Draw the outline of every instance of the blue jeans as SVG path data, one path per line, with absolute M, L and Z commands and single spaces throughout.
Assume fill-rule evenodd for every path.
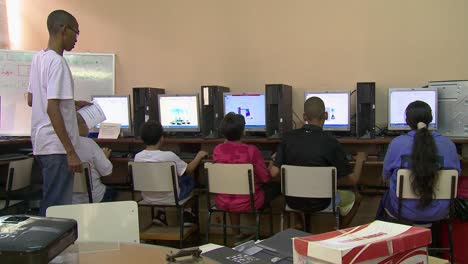
M 112 188 L 108 186 L 106 186 L 105 192 L 103 197 L 101 201 L 100 201 L 101 203 L 106 202 L 110 202 L 114 201 L 117 194 L 117 192 Z
M 188 197 L 193 190 L 195 185 L 194 179 L 190 176 L 186 175 L 183 175 L 178 178 L 179 192 L 179 200 L 182 200 Z
M 38 155 L 35 157 L 41 171 L 43 179 L 43 183 L 42 200 L 40 204 L 39 216 L 45 216 L 47 207 L 58 205 L 66 205 L 72 203 L 73 185 L 73 181 L 74 173 L 68 169 L 68 165 L 67 156 L 64 154 L 54 154 L 50 155 Z

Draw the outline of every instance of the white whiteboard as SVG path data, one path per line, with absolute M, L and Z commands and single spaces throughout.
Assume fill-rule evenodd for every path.
M 31 109 L 27 104 L 27 90 L 29 82 L 29 75 L 31 60 L 36 51 L 24 51 L 0 50 L 0 115 L 0 135 L 29 136 L 31 124 Z M 115 91 L 115 54 L 73 53 L 65 53 L 64 57 L 67 61 L 70 67 L 75 83 L 75 100 L 82 100 L 89 101 L 93 95 L 113 95 Z

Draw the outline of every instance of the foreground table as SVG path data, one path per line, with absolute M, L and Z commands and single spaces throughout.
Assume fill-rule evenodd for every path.
M 93 264 L 97 263 L 104 264 L 120 264 L 135 263 L 142 264 L 167 263 L 166 258 L 166 254 L 175 253 L 180 249 L 144 244 L 120 243 L 79 242 L 72 245 L 50 263 L 53 264 L 57 264 L 61 263 L 72 264 L 76 263 L 83 264 Z M 186 257 L 177 259 L 177 263 L 216 263 L 203 257 L 197 259 L 190 257 Z

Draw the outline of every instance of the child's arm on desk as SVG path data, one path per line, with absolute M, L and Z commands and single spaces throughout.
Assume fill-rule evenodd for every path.
M 196 169 L 200 163 L 202 159 L 209 155 L 208 154 L 206 151 L 199 151 L 196 156 L 187 166 L 186 170 L 186 174 L 191 175 Z
M 367 157 L 367 153 L 363 152 L 358 152 L 355 158 L 355 165 L 352 173 L 351 173 L 346 176 L 339 179 L 338 180 L 338 185 L 345 186 L 353 186 L 357 184 L 360 178 L 362 172 L 362 168 L 365 161 Z

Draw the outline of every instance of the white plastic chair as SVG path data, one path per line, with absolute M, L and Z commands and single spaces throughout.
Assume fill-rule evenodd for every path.
M 27 203 L 29 201 L 28 194 L 29 196 L 28 189 L 31 185 L 31 174 L 33 162 L 33 158 L 28 158 L 26 159 L 9 161 L 9 165 L 5 191 L 2 195 L 2 200 L 0 200 L 0 212 L 10 207 L 17 206 L 21 204 Z M 18 199 L 13 200 L 15 198 L 22 198 Z
M 175 207 L 177 212 L 179 221 L 179 226 L 178 235 L 174 236 L 168 231 L 171 227 L 164 228 L 164 232 L 161 228 L 151 225 L 144 227 L 140 235 L 141 239 L 150 240 L 178 240 L 181 249 L 183 245 L 183 241 L 198 231 L 198 195 L 191 194 L 183 200 L 179 200 L 179 191 L 178 178 L 176 171 L 176 164 L 173 162 L 129 162 L 128 164 L 130 177 L 132 181 L 132 199 L 135 199 L 135 191 L 152 192 L 168 192 L 173 194 L 175 203 L 148 203 L 143 200 L 139 201 L 137 205 L 151 207 L 151 213 L 152 221 L 155 217 L 154 207 Z M 183 213 L 185 208 L 191 200 L 194 200 L 195 206 L 196 223 L 189 228 L 184 228 Z
M 458 170 L 438 170 L 434 184 L 434 200 L 442 199 L 450 201 L 449 215 L 444 219 L 437 220 L 430 223 L 447 220 L 449 248 L 429 248 L 430 250 L 439 251 L 448 251 L 450 255 L 450 259 L 453 263 L 453 247 L 452 224 L 452 219 L 454 198 L 456 197 L 458 178 Z M 420 197 L 414 193 L 411 184 L 411 170 L 407 169 L 399 169 L 397 172 L 397 176 L 396 195 L 398 199 L 398 209 L 396 218 L 400 221 L 402 220 L 401 213 L 403 201 L 405 199 L 419 199 Z M 410 219 L 405 219 L 402 221 L 413 221 Z
M 270 233 L 273 234 L 273 215 L 269 204 L 264 205 L 264 208 L 260 209 L 256 209 L 254 199 L 255 190 L 253 164 L 233 164 L 211 163 L 208 162 L 204 164 L 208 182 L 207 207 L 208 211 L 207 224 L 206 239 L 207 243 L 209 242 L 210 226 L 223 227 L 223 237 L 224 245 L 227 245 L 227 227 L 254 230 L 256 233 L 256 240 L 259 240 L 260 234 L 260 215 L 265 209 L 269 209 L 270 221 Z M 250 199 L 250 212 L 241 212 L 255 215 L 256 221 L 256 227 L 239 225 L 226 225 L 226 215 L 227 211 L 217 208 L 216 205 L 212 205 L 210 195 L 211 193 L 218 194 L 248 195 Z M 215 224 L 211 222 L 211 218 L 212 214 L 220 211 L 223 215 L 223 224 Z
M 336 221 L 336 229 L 339 229 L 340 224 L 339 211 L 338 206 L 335 202 L 337 183 L 337 171 L 335 167 L 309 167 L 303 166 L 281 165 L 281 173 L 282 193 L 286 196 L 309 198 L 327 198 L 331 199 L 331 210 L 327 209 L 317 212 L 312 212 L 315 214 L 323 213 L 334 214 Z M 283 230 L 284 220 L 285 214 L 288 214 L 292 212 L 300 212 L 304 214 L 309 213 L 290 208 L 286 203 L 281 214 L 281 230 Z M 289 224 L 289 216 L 288 218 L 288 226 Z
M 47 208 L 46 217 L 53 217 L 75 219 L 78 223 L 78 241 L 113 242 L 122 242 L 139 243 L 139 235 L 138 212 L 136 201 L 121 201 L 119 202 L 97 203 L 54 206 Z

